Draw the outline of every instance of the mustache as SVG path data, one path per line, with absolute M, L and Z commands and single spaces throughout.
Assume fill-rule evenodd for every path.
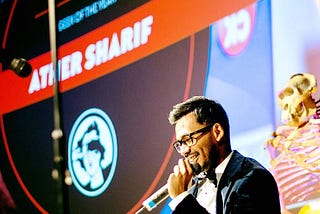
M 190 158 L 188 157 L 196 156 L 194 157 L 199 156 L 199 152 L 197 151 L 193 151 L 195 152 L 191 152 L 189 153 L 184 155 L 185 158 L 188 159 Z

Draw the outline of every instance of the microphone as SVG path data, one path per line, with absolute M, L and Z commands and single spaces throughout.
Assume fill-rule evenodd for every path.
M 142 205 L 144 205 L 134 214 L 137 214 L 141 212 L 145 209 L 146 209 L 149 211 L 153 210 L 156 206 L 169 197 L 169 194 L 167 184 L 163 186 L 157 191 L 144 201 L 143 201 Z M 201 171 L 201 166 L 197 163 L 193 164 L 191 164 L 191 167 L 193 171 L 194 175 L 198 175 Z
M 3 68 L 3 70 L 9 69 L 13 71 L 19 76 L 22 77 L 26 77 L 30 75 L 32 70 L 32 68 L 31 66 L 26 59 L 22 58 L 12 57 L 8 56 L 6 52 L 1 48 L 0 51 L 0 62 L 2 62 Z

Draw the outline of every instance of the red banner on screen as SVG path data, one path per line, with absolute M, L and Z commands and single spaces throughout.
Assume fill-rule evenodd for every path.
M 208 26 L 217 20 L 231 13 L 256 2 L 255 0 L 234 0 L 230 1 L 216 0 L 190 1 L 174 0 L 176 1 L 162 0 L 153 0 L 119 18 L 92 31 L 70 42 L 63 45 L 58 48 L 58 64 L 60 88 L 60 92 L 64 92 L 107 74 L 168 46 Z M 0 96 L 0 113 L 6 113 L 40 101 L 49 98 L 53 95 L 53 79 L 54 73 L 51 61 L 50 53 L 48 52 L 29 60 L 33 70 L 30 76 L 26 78 L 19 77 L 12 72 L 0 72 L 0 85 L 1 89 Z

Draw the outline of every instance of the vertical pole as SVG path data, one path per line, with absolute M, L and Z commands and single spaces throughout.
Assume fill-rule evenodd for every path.
M 53 156 L 54 168 L 52 172 L 52 177 L 56 182 L 57 206 L 57 214 L 63 214 L 69 212 L 68 203 L 68 197 L 66 185 L 66 181 L 70 181 L 69 173 L 66 168 L 65 159 L 65 137 L 61 125 L 61 116 L 59 96 L 59 72 L 57 60 L 56 30 L 55 0 L 48 0 L 49 22 L 49 28 L 51 56 L 54 74 L 53 97 L 53 110 L 54 124 L 54 128 L 51 134 L 53 141 Z

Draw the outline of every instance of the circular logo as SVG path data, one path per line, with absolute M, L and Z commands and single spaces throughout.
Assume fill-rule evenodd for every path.
M 256 11 L 256 3 L 250 6 L 228 16 L 217 22 L 217 30 L 219 43 L 223 51 L 227 54 L 233 56 L 238 54 L 242 52 L 248 44 L 253 31 Z
M 73 126 L 69 137 L 68 154 L 68 165 L 74 185 L 84 195 L 92 197 L 98 196 L 106 190 L 112 180 L 115 173 L 118 151 L 116 133 L 112 121 L 106 113 L 99 109 L 95 108 L 91 108 L 82 113 L 76 120 Z

